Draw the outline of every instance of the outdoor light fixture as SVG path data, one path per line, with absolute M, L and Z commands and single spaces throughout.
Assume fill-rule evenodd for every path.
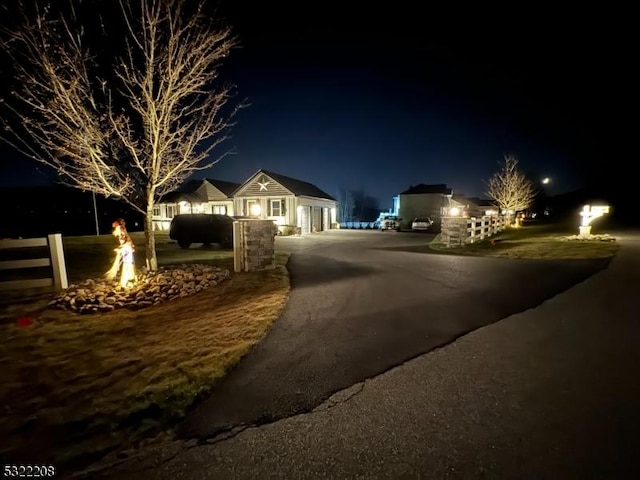
M 256 203 L 255 203 L 250 206 L 250 214 L 257 217 L 260 216 L 261 212 L 261 208 L 260 204 Z
M 460 209 L 457 207 L 452 207 L 449 212 L 451 216 L 458 216 L 460 213 Z
M 579 215 L 582 217 L 581 224 L 579 230 L 580 236 L 589 236 L 591 233 L 591 225 L 590 225 L 593 220 L 602 216 L 605 214 L 610 212 L 610 206 L 595 206 L 585 205 Z
M 550 178 L 548 177 L 544 177 L 546 178 L 542 179 L 542 183 L 545 184 L 549 184 L 550 182 Z

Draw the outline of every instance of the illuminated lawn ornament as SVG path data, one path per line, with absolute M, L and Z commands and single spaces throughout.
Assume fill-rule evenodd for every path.
M 114 249 L 116 256 L 111 268 L 106 274 L 106 278 L 114 280 L 120 270 L 120 287 L 127 288 L 129 284 L 135 282 L 135 272 L 134 255 L 135 247 L 125 227 L 125 221 L 121 218 L 112 223 L 113 230 L 112 234 L 119 240 L 119 246 Z
M 579 232 L 580 236 L 589 236 L 591 233 L 591 226 L 590 224 L 593 220 L 602 216 L 610 211 L 610 206 L 595 206 L 585 205 L 580 213 L 581 218 L 581 224 L 579 228 Z

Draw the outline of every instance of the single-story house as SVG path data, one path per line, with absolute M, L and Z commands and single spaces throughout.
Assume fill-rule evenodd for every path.
M 172 218 L 177 214 L 200 213 L 225 214 L 231 216 L 235 215 L 232 193 L 239 188 L 240 184 L 207 178 L 201 180 L 192 180 L 187 182 L 178 190 L 165 195 L 154 207 L 153 214 L 153 224 L 155 230 L 168 230 Z
M 265 170 L 259 170 L 242 184 L 211 179 L 195 180 L 186 183 L 182 188 L 163 197 L 154 207 L 153 223 L 156 230 L 167 230 L 173 217 L 178 214 L 201 213 L 225 214 L 231 216 L 273 220 L 279 227 L 289 226 L 298 227 L 303 234 L 328 230 L 336 227 L 337 200 L 313 184 Z
M 252 176 L 233 193 L 235 215 L 263 219 L 270 219 L 280 226 L 294 226 L 300 228 L 302 234 L 322 231 L 336 228 L 337 200 L 313 184 L 276 173 L 261 169 Z

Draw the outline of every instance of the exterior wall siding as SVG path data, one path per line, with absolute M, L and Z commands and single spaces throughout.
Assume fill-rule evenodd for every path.
M 400 195 L 398 216 L 402 219 L 401 224 L 401 228 L 406 229 L 410 229 L 414 218 L 422 216 L 430 216 L 434 222 L 439 223 L 442 217 L 443 209 L 449 207 L 449 200 L 447 196 L 442 194 L 410 194 L 408 195 Z
M 203 213 L 215 213 L 225 211 L 227 213 L 221 213 L 231 216 L 236 216 L 233 200 L 226 199 L 226 200 L 187 204 L 181 203 L 155 204 L 160 213 L 153 216 L 153 220 L 154 230 L 169 230 L 170 223 L 174 216 L 178 214 Z

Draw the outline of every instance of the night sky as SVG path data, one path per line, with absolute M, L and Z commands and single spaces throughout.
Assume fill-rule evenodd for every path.
M 598 10 L 546 10 L 539 7 L 509 11 L 459 5 L 447 11 L 425 2 L 386 2 L 357 7 L 348 2 L 304 2 L 300 3 L 223 0 L 218 12 L 234 29 L 241 43 L 221 71 L 224 79 L 237 85 L 238 99 L 246 98 L 251 105 L 239 113 L 232 137 L 217 154 L 233 149 L 234 153 L 201 175 L 240 183 L 262 168 L 311 182 L 333 195 L 338 188 L 361 189 L 379 199 L 381 208 L 391 207 L 391 197 L 417 183 L 446 183 L 458 193 L 482 197 L 485 181 L 496 171 L 504 154 L 518 155 L 522 168 L 536 181 L 550 176 L 549 194 L 567 192 L 594 182 L 623 182 L 629 172 L 611 168 L 611 157 L 623 154 L 629 131 L 630 73 L 636 60 L 631 51 L 630 12 Z M 23 168 L 16 168 L 15 155 L 3 148 L 2 184 L 39 182 L 47 177 L 34 173 L 35 164 L 19 161 Z

